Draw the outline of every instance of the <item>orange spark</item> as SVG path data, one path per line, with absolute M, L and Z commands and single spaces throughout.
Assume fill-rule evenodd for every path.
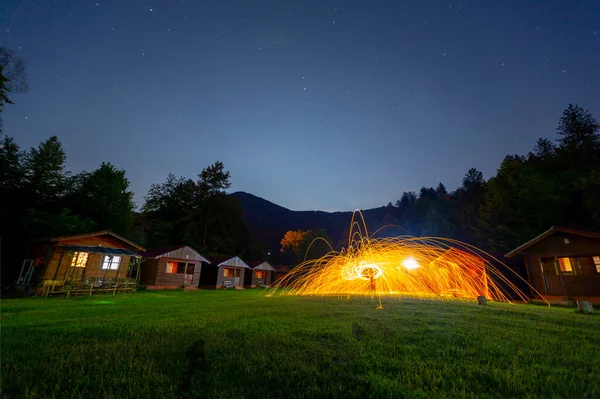
M 511 302 L 511 297 L 527 301 L 527 296 L 490 262 L 493 261 L 515 275 L 521 277 L 501 262 L 477 248 L 455 240 L 441 238 L 404 236 L 388 238 L 375 238 L 367 234 L 366 224 L 360 211 L 354 211 L 347 247 L 340 252 L 333 250 L 323 257 L 303 262 L 274 284 L 268 295 L 278 293 L 292 295 L 327 296 L 378 296 L 381 304 L 381 297 L 404 297 L 442 299 L 474 299 L 481 295 L 490 300 Z M 362 221 L 362 225 L 354 218 L 358 212 Z

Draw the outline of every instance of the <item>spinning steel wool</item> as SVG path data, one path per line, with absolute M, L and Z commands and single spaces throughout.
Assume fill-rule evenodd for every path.
M 503 275 L 490 261 L 506 267 L 507 273 L 515 273 L 499 261 L 470 245 L 453 240 L 440 238 L 403 236 L 388 238 L 374 238 L 366 233 L 366 224 L 360 212 L 360 224 L 354 212 L 347 247 L 340 252 L 332 251 L 320 258 L 306 261 L 296 267 L 282 279 L 277 281 L 268 295 L 276 294 L 327 296 L 331 295 L 348 296 L 395 297 L 450 299 L 454 298 L 472 300 L 481 295 L 491 300 L 506 301 L 516 298 L 526 301 L 528 297 Z

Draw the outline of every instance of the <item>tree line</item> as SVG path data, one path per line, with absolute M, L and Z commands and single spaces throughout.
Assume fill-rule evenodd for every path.
M 461 187 L 450 193 L 441 182 L 437 187 L 422 187 L 419 192 L 407 191 L 395 202 L 395 206 L 390 203 L 387 223 L 400 225 L 408 233 L 420 236 L 441 236 L 464 241 L 490 251 L 509 251 L 540 234 L 552 225 L 600 231 L 600 125 L 588 111 L 577 105 L 570 104 L 564 111 L 558 123 L 556 139 L 539 138 L 534 148 L 526 155 L 507 155 L 501 163 L 495 176 L 486 181 L 481 172 L 474 168 L 470 169 L 463 178 Z
M 136 208 L 125 171 L 117 168 L 109 162 L 104 162 L 94 171 L 74 174 L 66 169 L 66 154 L 59 139 L 54 136 L 26 151 L 21 150 L 13 138 L 5 135 L 0 141 L 0 230 L 3 280 L 11 283 L 19 269 L 26 243 L 32 238 L 53 237 L 95 231 L 110 230 L 144 246 L 155 247 L 190 245 L 207 255 L 222 254 L 244 254 L 250 247 L 250 237 L 243 223 L 241 211 L 236 201 L 224 192 L 230 185 L 229 174 L 222 163 L 218 161 L 202 170 L 196 180 L 169 175 L 164 183 L 152 184 L 139 213 Z

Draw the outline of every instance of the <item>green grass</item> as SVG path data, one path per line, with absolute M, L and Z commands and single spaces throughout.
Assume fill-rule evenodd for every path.
M 341 300 L 334 298 L 263 297 L 256 289 L 243 291 L 143 292 L 133 295 L 43 299 L 37 298 L 1 300 L 1 398 L 176 398 L 197 397 L 220 398 L 273 398 L 294 397 L 317 398 L 404 398 L 461 397 L 478 398 L 539 397 L 600 398 L 600 316 L 575 314 L 574 309 L 494 303 L 484 308 L 473 303 L 407 300 L 401 301 L 385 300 L 383 310 L 375 310 L 377 304 L 367 299 Z

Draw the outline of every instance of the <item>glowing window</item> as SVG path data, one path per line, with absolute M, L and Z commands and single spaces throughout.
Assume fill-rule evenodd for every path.
M 600 273 L 600 256 L 594 256 L 593 259 L 594 264 L 596 268 L 597 273 Z
M 223 271 L 223 276 L 226 277 L 233 277 L 233 269 L 229 268 L 224 268 Z
M 263 271 L 256 271 L 256 278 L 263 278 Z
M 178 263 L 176 262 L 167 262 L 167 266 L 166 273 L 172 274 L 177 273 L 178 265 Z
M 573 271 L 573 267 L 572 262 L 570 258 L 558 258 L 558 260 L 561 272 L 572 273 Z
M 102 270 L 116 270 L 118 269 L 121 258 L 121 256 L 110 255 L 106 255 L 104 258 L 102 266 Z
M 83 268 L 86 267 L 87 262 L 89 253 L 85 252 L 75 252 L 73 255 L 71 262 L 71 267 L 79 267 Z

